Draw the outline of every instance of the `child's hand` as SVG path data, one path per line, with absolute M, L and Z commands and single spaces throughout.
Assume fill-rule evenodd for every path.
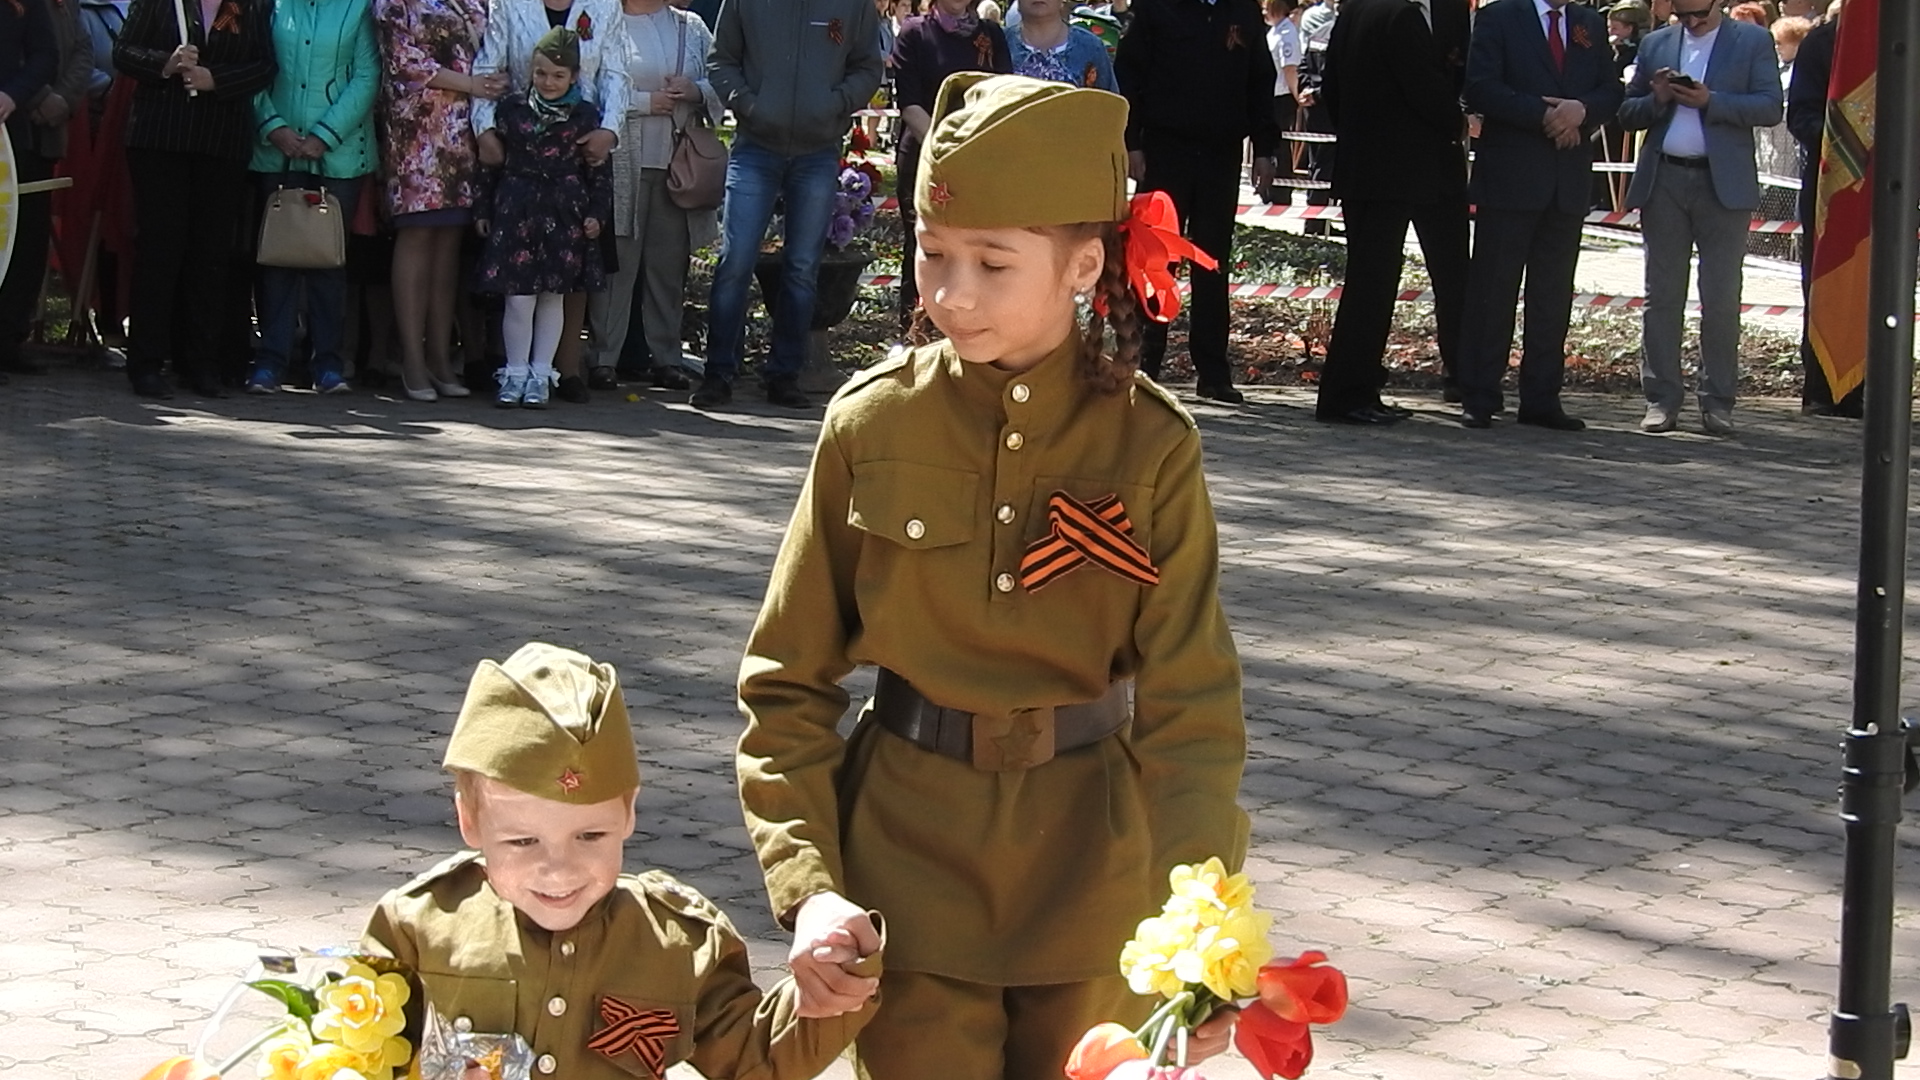
M 584 221 L 584 231 L 587 238 L 592 239 L 597 239 L 601 231 L 601 224 L 597 219 L 589 218 Z
M 795 919 L 795 941 L 788 958 L 797 988 L 797 1013 L 804 1018 L 828 1018 L 861 1008 L 878 989 L 878 979 L 850 975 L 840 965 L 880 949 L 880 936 L 867 912 L 835 893 L 827 892 L 812 896 L 802 903 Z
M 478 235 L 483 238 L 488 236 L 490 232 L 490 221 L 486 219 L 476 219 L 474 223 L 475 230 Z
M 1237 1024 L 1239 1010 L 1231 1006 L 1217 1007 L 1208 1019 L 1193 1029 L 1188 1040 L 1187 1063 L 1191 1065 L 1223 1052 L 1228 1048 Z

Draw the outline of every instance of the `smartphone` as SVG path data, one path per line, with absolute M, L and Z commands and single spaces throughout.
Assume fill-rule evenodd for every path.
M 1699 85 L 1697 80 L 1682 72 L 1676 72 L 1669 75 L 1669 82 L 1674 85 L 1692 89 Z

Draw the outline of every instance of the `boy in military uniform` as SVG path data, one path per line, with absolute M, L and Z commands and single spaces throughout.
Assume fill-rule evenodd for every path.
M 622 844 L 633 833 L 639 777 L 628 719 L 614 669 L 575 652 L 535 642 L 500 664 L 483 660 L 475 673 L 443 761 L 456 777 L 456 807 L 462 838 L 472 847 L 382 899 L 365 932 L 368 951 L 393 957 L 418 972 L 430 1002 L 459 1031 L 520 1034 L 534 1050 L 536 1075 L 590 1078 L 662 1077 L 667 1067 L 685 1060 L 713 1080 L 814 1078 L 848 1043 L 875 1011 L 869 1000 L 833 1019 L 799 1019 L 791 979 L 764 996 L 751 979 L 746 947 L 726 917 L 702 896 L 659 871 L 622 875 Z M 878 950 L 859 960 L 847 938 L 817 953 L 857 988 L 877 989 Z
M 1172 866 L 1217 856 L 1237 868 L 1246 850 L 1247 818 L 1235 801 L 1246 752 L 1239 665 L 1218 594 L 1217 539 L 1195 423 L 1167 392 L 1136 372 L 1143 317 L 1170 318 L 1175 307 L 1168 252 L 1188 251 L 1164 192 L 1127 199 L 1124 98 L 1021 77 L 961 73 L 943 84 L 915 183 L 923 305 L 944 339 L 873 367 L 852 379 L 831 404 L 740 673 L 739 694 L 748 722 L 737 757 L 742 800 L 778 918 L 795 928 L 794 968 L 804 1010 L 855 1005 L 864 989 L 810 953 L 837 934 L 859 934 L 866 904 L 887 911 L 891 937 L 880 1012 L 858 1039 L 858 1063 L 872 1080 L 1058 1080 L 1073 1042 L 1096 1021 L 1141 1022 L 1150 1006 L 1119 977 L 1118 954 L 1140 920 L 1159 910 Z M 877 695 L 848 740 L 836 731 L 850 699 L 840 682 L 859 665 L 879 667 Z M 1224 1047 L 1231 1019 L 1202 1024 L 1192 1057 Z

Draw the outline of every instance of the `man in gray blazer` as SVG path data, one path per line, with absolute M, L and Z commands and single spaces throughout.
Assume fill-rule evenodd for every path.
M 1752 212 L 1760 203 L 1753 129 L 1779 124 L 1783 113 L 1783 94 L 1772 37 L 1764 28 L 1726 18 L 1717 0 L 1673 0 L 1674 24 L 1652 32 L 1640 44 L 1637 71 L 1617 117 L 1624 128 L 1648 130 L 1628 196 L 1628 205 L 1641 211 L 1647 301 L 1643 316 L 1643 388 L 1649 404 L 1641 429 L 1651 432 L 1673 431 L 1685 392 L 1680 365 L 1680 347 L 1691 254 L 1698 249 L 1702 313 L 1699 400 L 1705 432 L 1728 436 L 1738 376 L 1739 313 L 1746 241 Z

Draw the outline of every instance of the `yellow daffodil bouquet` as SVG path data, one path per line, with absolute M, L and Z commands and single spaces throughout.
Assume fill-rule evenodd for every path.
M 194 1056 L 170 1059 L 147 1074 L 147 1080 L 207 1080 L 232 1074 L 248 1057 L 258 1053 L 257 1074 L 263 1080 L 390 1080 L 405 1075 L 415 1049 L 406 1035 L 410 1026 L 417 1033 L 423 1011 L 404 968 L 389 959 L 354 955 L 323 956 L 304 979 L 296 978 L 299 967 L 290 955 L 265 956 L 253 972 L 266 977 L 244 979 L 216 1011 L 208 1026 L 208 1037 L 221 1024 L 240 996 L 250 989 L 267 995 L 283 1007 L 283 1017 L 215 1064 L 207 1064 L 205 1035 Z
M 1259 997 L 1242 1015 L 1234 1041 L 1264 1077 L 1299 1078 L 1312 1058 L 1308 1024 L 1333 1022 L 1346 1009 L 1345 977 L 1314 951 L 1283 963 L 1273 962 L 1268 936 L 1272 917 L 1254 908 L 1254 888 L 1245 873 L 1229 874 L 1219 857 L 1198 864 L 1175 866 L 1169 876 L 1170 894 L 1159 915 L 1143 920 L 1120 954 L 1120 968 L 1134 993 L 1163 999 L 1141 1028 L 1130 1030 L 1118 1024 L 1100 1024 L 1085 1034 L 1065 1067 L 1067 1080 L 1146 1080 L 1150 1078 L 1198 1079 L 1199 1072 L 1188 1068 L 1187 1039 L 1220 1006 L 1237 1006 L 1241 999 Z

